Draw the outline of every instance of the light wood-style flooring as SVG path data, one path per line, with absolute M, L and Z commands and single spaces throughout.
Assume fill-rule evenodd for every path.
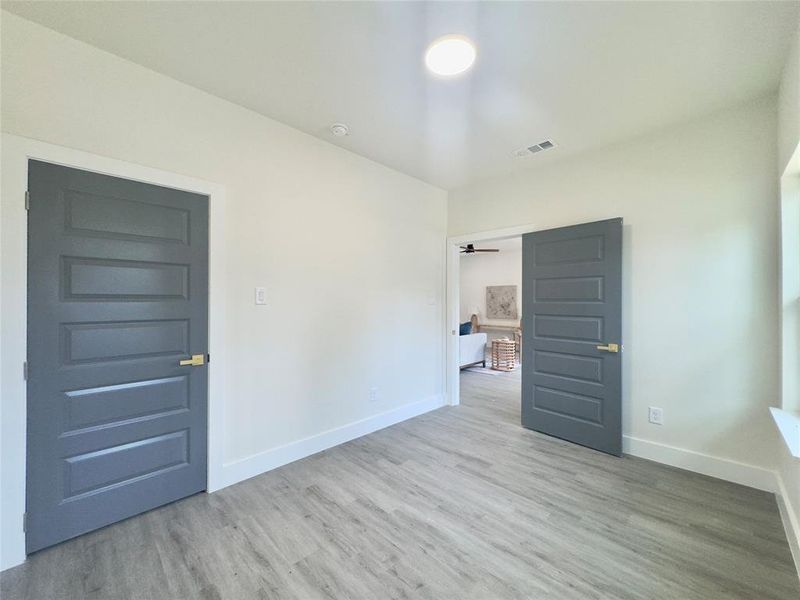
M 111 599 L 465 599 L 798 600 L 800 589 L 773 495 L 631 457 L 614 458 L 524 429 L 519 426 L 519 372 L 505 375 L 462 373 L 462 406 L 446 407 L 209 495 L 203 493 L 35 554 L 24 564 L 0 576 L 2 600 Z

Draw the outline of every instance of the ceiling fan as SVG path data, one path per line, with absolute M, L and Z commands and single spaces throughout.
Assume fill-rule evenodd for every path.
M 467 254 L 482 252 L 499 252 L 499 249 L 481 248 L 475 248 L 473 244 L 470 243 L 465 246 L 461 246 L 461 250 L 460 253 Z

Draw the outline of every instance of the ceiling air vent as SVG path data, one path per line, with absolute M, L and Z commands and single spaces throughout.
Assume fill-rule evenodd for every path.
M 540 143 L 518 149 L 513 152 L 514 156 L 521 158 L 535 154 L 540 152 L 546 150 L 553 148 L 556 144 L 551 140 L 545 140 Z

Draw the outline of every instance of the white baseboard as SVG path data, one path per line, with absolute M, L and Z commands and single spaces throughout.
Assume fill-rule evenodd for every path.
M 628 454 L 661 463 L 773 493 L 779 493 L 776 473 L 772 470 L 760 467 L 658 443 L 629 436 L 623 436 L 623 451 Z
M 346 442 L 439 408 L 445 405 L 444 395 L 438 395 L 406 405 L 336 428 L 275 448 L 223 465 L 220 485 L 208 492 L 215 491 Z
M 791 505 L 790 496 L 779 471 L 777 475 L 778 490 L 776 493 L 777 501 L 782 521 L 798 575 L 800 577 L 800 522 L 798 519 L 798 508 Z

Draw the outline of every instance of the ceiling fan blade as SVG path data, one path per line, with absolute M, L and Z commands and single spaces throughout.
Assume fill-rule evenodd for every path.
M 477 252 L 499 252 L 499 249 L 475 249 L 472 251 Z

